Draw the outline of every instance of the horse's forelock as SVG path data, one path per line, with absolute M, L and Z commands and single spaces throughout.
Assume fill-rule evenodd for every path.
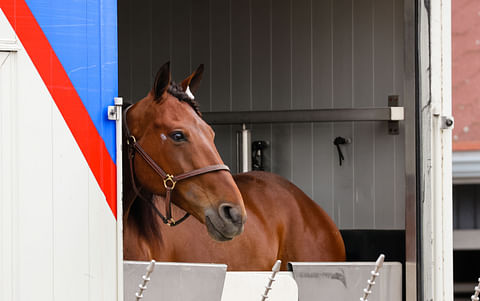
M 182 89 L 181 85 L 178 84 L 174 82 L 171 82 L 170 87 L 169 85 L 168 91 L 171 95 L 175 97 L 180 101 L 187 102 L 185 103 L 189 104 L 200 117 L 202 116 L 200 111 L 198 102 L 197 102 L 193 99 Z

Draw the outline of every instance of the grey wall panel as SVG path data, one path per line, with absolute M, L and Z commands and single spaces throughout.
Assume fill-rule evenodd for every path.
M 220 0 L 212 0 L 211 3 L 211 57 L 210 67 L 211 73 L 211 85 L 212 89 L 211 102 L 212 104 L 211 111 L 227 111 L 231 110 L 230 85 L 230 80 L 231 76 L 230 67 L 230 9 L 228 1 Z
M 285 0 L 278 1 L 272 1 L 272 58 L 272 86 L 274 87 L 272 90 L 272 97 L 273 101 L 272 105 L 272 109 L 277 110 L 286 110 L 291 109 L 292 95 L 292 86 L 291 45 L 291 1 Z
M 338 160 L 336 151 L 332 144 L 333 138 L 333 123 L 315 123 L 313 129 L 313 156 L 312 161 L 314 186 L 312 198 L 332 217 L 334 217 L 335 200 L 334 195 L 334 177 L 332 177 L 334 165 L 338 164 Z
M 343 229 L 350 229 L 354 228 L 356 216 L 354 211 L 355 209 L 354 198 L 353 200 L 354 193 L 353 191 L 355 182 L 354 181 L 354 155 L 355 144 L 351 143 L 341 148 L 345 159 L 340 167 L 338 159 L 338 153 L 336 152 L 334 156 L 335 163 L 333 164 L 334 214 L 336 220 L 339 226 Z M 333 134 L 333 138 L 339 136 L 351 138 L 353 135 L 353 128 L 352 123 L 348 122 L 349 123 L 342 123 L 334 124 Z
M 272 127 L 272 133 L 270 146 L 270 153 L 272 162 L 271 169 L 272 172 L 279 174 L 292 181 L 292 142 L 291 125 L 287 124 L 273 124 Z
M 142 0 L 132 3 L 126 0 L 119 0 L 119 93 L 130 99 L 140 99 L 149 90 L 156 70 L 164 61 L 171 60 L 174 80 L 180 81 L 202 62 L 206 66 L 204 78 L 196 97 L 203 111 L 279 110 L 320 108 L 352 108 L 386 106 L 388 95 L 399 94 L 401 102 L 404 82 L 403 65 L 403 0 L 298 0 L 258 0 L 253 1 L 231 0 Z M 346 122 L 342 123 L 248 125 L 252 130 L 252 140 L 268 140 L 270 144 L 265 153 L 267 169 L 292 180 L 325 209 L 342 229 L 404 229 L 404 136 L 388 136 L 386 124 L 382 122 Z M 236 132 L 240 126 L 215 126 L 217 146 L 226 164 L 236 169 Z M 351 138 L 353 143 L 343 146 L 345 161 L 339 166 L 337 153 L 332 141 L 337 135 Z M 414 105 L 405 100 L 404 105 Z
M 118 1 L 118 20 L 119 20 L 117 29 L 118 31 L 118 48 L 121 49 L 118 53 L 118 59 L 119 63 L 118 70 L 119 75 L 118 80 L 119 91 L 119 95 L 125 97 L 125 101 L 129 101 L 131 98 L 131 82 L 132 84 L 131 75 L 131 66 L 130 61 L 132 48 L 129 46 L 130 42 L 130 34 L 131 28 L 130 24 L 132 19 L 129 8 L 130 2 L 126 1 Z
M 272 20 L 271 11 L 271 0 L 256 0 L 250 1 L 252 10 L 251 21 L 251 35 L 252 39 L 251 50 L 251 79 L 252 105 L 251 109 L 256 110 L 270 110 L 272 107 L 272 64 L 271 60 L 272 56 L 272 50 L 270 41 L 272 37 L 271 32 L 271 24 Z
M 327 0 L 325 1 L 312 1 L 312 51 L 312 74 L 313 108 L 329 108 L 333 107 L 333 4 L 334 0 Z
M 291 15 L 292 25 L 292 109 L 312 109 L 312 54 L 311 1 L 307 0 L 297 0 L 292 7 Z M 313 128 L 311 124 L 292 124 L 292 179 L 303 191 L 309 195 L 313 195 L 313 167 L 311 163 L 313 157 L 312 148 L 313 150 L 312 132 Z
M 354 1 L 353 18 L 353 99 L 354 107 L 374 107 L 374 103 L 373 98 L 374 94 L 373 41 L 374 37 L 373 32 L 373 15 L 374 9 L 373 0 Z M 354 149 L 354 193 L 353 198 L 356 215 L 362 218 L 356 218 L 354 228 L 368 229 L 375 228 L 375 199 L 374 162 L 375 155 L 374 148 L 375 135 L 374 126 L 374 122 L 365 122 L 363 123 L 355 123 L 353 139 Z
M 210 29 L 211 25 L 210 18 L 210 0 L 196 0 L 191 2 L 192 9 L 191 22 L 191 45 L 192 69 L 197 67 L 200 64 L 204 64 L 206 69 L 199 90 L 196 94 L 196 99 L 199 103 L 203 111 L 212 111 L 211 96 L 211 78 L 212 74 L 211 69 L 211 46 L 210 48 L 211 40 Z M 159 2 L 167 2 L 165 1 L 156 1 Z
M 375 89 L 374 100 L 376 106 L 385 106 L 389 94 L 394 94 L 395 90 L 394 70 L 395 70 L 394 48 L 395 44 L 394 32 L 395 28 L 394 24 L 394 2 L 375 0 L 374 17 L 374 77 Z M 375 195 L 376 227 L 383 228 L 388 228 L 395 227 L 400 217 L 395 216 L 395 204 L 397 196 L 395 193 L 395 182 L 396 178 L 395 161 L 396 151 L 398 148 L 396 141 L 396 136 L 385 135 L 385 127 L 380 124 L 376 124 L 375 129 L 375 182 L 378 183 L 375 187 Z
M 190 52 L 191 47 L 190 43 L 191 13 L 190 4 L 191 0 L 175 0 L 170 3 L 173 14 L 170 15 L 171 23 L 171 27 L 175 29 L 175 32 L 170 32 L 170 39 L 171 51 L 170 53 L 172 66 L 175 66 L 175 80 L 179 82 L 189 75 L 192 72 Z
M 252 109 L 251 105 L 252 99 L 251 93 L 252 89 L 252 81 L 251 42 L 251 9 L 249 1 L 237 0 L 232 0 L 231 15 L 231 53 L 231 60 L 232 88 L 231 93 L 233 111 L 248 111 Z
M 292 17 L 292 38 L 291 42 L 292 68 L 292 109 L 310 109 L 312 106 L 312 62 L 311 13 L 311 4 L 310 0 L 295 0 L 291 13 Z
M 130 11 L 135 11 L 134 19 L 133 17 L 130 24 L 132 27 L 129 33 L 129 40 L 128 47 L 130 47 L 130 58 L 138 56 L 143 58 L 141 60 L 137 60 L 135 64 L 130 64 L 131 72 L 130 93 L 131 101 L 136 101 L 142 98 L 150 91 L 153 81 L 154 75 L 152 69 L 152 49 L 150 41 L 152 22 L 150 13 L 150 9 L 147 5 L 138 7 L 132 2 L 130 2 Z M 147 16 L 145 17 L 138 17 L 140 16 Z
M 313 174 L 313 167 L 312 163 L 313 155 L 313 141 L 312 137 L 313 125 L 307 123 L 303 124 L 293 124 L 292 127 L 292 181 L 298 185 L 302 190 L 310 196 L 314 195 L 313 194 L 314 181 Z
M 333 2 L 333 100 L 334 98 L 333 107 L 338 108 L 351 108 L 353 105 L 353 53 L 352 49 L 353 45 L 353 18 L 352 20 L 353 9 L 351 0 L 341 0 Z M 353 157 L 354 144 L 349 144 L 341 147 L 345 159 L 340 167 L 339 163 L 334 164 L 333 174 L 334 182 L 334 215 L 339 226 L 344 229 L 349 229 L 354 227 L 355 221 L 353 193 L 354 183 L 354 155 Z M 340 136 L 353 139 L 353 123 L 334 123 L 333 138 Z M 336 157 L 338 160 L 338 153 Z
M 281 0 L 279 1 L 272 1 L 272 37 L 271 39 L 272 47 L 272 109 L 277 110 L 287 110 L 292 108 L 292 37 L 292 0 Z M 279 124 L 277 125 L 272 125 L 271 153 L 272 163 L 271 171 L 280 174 L 290 180 L 292 179 L 292 129 L 291 125 L 285 124 Z
M 165 1 L 151 1 L 151 6 L 149 10 L 149 15 L 151 19 L 152 28 L 150 31 L 151 55 L 152 81 L 153 82 L 155 74 L 162 65 L 168 61 L 172 61 L 171 51 L 172 45 L 171 41 L 172 35 L 171 31 L 172 21 L 171 13 L 173 8 L 172 3 Z M 174 77 L 177 81 L 185 75 L 175 71 Z M 131 63 L 134 64 L 138 59 L 134 59 L 135 51 L 133 51 L 132 54 Z M 133 5 L 130 9 L 134 10 L 130 13 L 135 13 L 135 9 Z M 173 61 L 171 65 L 175 64 Z M 136 34 L 134 31 L 132 34 Z
M 218 152 L 220 153 L 223 160 L 226 165 L 232 168 L 235 168 L 235 162 L 236 151 L 233 145 L 236 138 L 232 133 L 234 133 L 233 126 L 229 125 L 218 125 L 212 127 L 215 132 L 215 143 L 217 147 Z

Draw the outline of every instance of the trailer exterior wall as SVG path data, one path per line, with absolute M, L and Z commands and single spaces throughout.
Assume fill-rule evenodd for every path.
M 85 11 L 69 2 L 54 2 L 11 0 L 1 0 L 0 5 L 0 136 L 2 143 L 0 154 L 0 183 L 1 187 L 0 210 L 0 301 L 49 300 L 117 300 L 117 245 L 115 209 L 115 164 L 109 150 L 108 141 L 114 141 L 114 127 L 102 116 L 89 116 L 87 107 L 95 107 L 98 112 L 106 111 L 105 103 L 113 103 L 113 97 L 116 93 L 116 33 L 101 31 L 97 23 L 116 25 L 115 1 L 90 2 L 83 1 Z M 102 36 L 97 40 L 83 41 L 93 35 Z M 107 46 L 113 42 L 114 57 Z M 86 87 L 79 86 L 79 80 L 86 80 Z M 75 18 L 74 13 L 80 14 L 84 18 Z M 18 51 L 1 51 L 14 48 Z M 65 60 L 70 56 L 70 63 Z

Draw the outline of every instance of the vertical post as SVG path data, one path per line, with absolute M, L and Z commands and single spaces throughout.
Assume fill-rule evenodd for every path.
M 123 293 L 123 217 L 123 207 L 122 203 L 123 191 L 123 184 L 122 180 L 123 176 L 122 171 L 122 119 L 123 115 L 122 113 L 123 97 L 115 97 L 114 100 L 115 107 L 116 135 L 116 164 L 117 168 L 116 181 L 117 203 L 117 252 L 117 301 L 123 301 L 124 298 Z
M 420 133 L 421 137 L 421 193 L 421 235 L 421 262 L 423 286 L 421 300 L 453 300 L 453 232 L 452 211 L 451 128 L 444 126 L 442 122 L 450 117 L 451 111 L 451 0 L 439 0 L 437 1 L 419 2 L 420 35 L 419 40 L 419 71 L 420 93 L 419 106 L 421 121 Z
M 251 137 L 250 130 L 246 129 L 246 124 L 242 124 L 242 130 L 237 133 L 237 172 L 247 172 L 251 170 L 251 153 L 250 149 L 251 145 Z

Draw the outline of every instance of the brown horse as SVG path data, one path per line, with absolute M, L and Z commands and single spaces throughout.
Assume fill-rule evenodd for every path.
M 124 114 L 125 130 L 127 134 L 124 153 L 124 163 L 128 170 L 124 174 L 124 259 L 129 260 L 146 260 L 215 263 L 227 263 L 230 270 L 269 270 L 277 259 L 281 259 L 284 270 L 288 261 L 341 261 L 345 259 L 345 251 L 342 238 L 334 223 L 324 211 L 295 185 L 276 175 L 264 172 L 250 172 L 232 176 L 223 163 L 214 144 L 214 132 L 202 118 L 192 94 L 198 89 L 203 70 L 203 64 L 179 85 L 171 82 L 169 62 L 158 71 L 152 90 L 147 96 L 131 107 Z M 187 212 L 193 216 L 181 223 L 172 217 L 182 217 Z

